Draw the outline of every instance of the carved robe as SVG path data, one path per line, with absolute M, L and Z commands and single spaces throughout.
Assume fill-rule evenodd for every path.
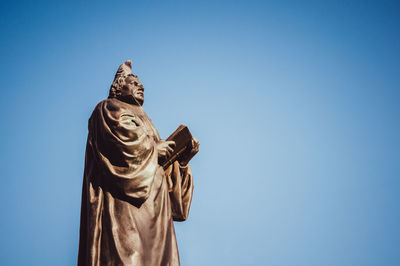
M 181 167 L 177 161 L 165 171 L 159 166 L 156 144 L 160 139 L 157 131 L 141 106 L 129 104 L 113 98 L 102 101 L 95 108 L 89 120 L 89 130 L 87 142 L 82 197 L 79 251 L 78 260 L 78 266 L 97 265 L 179 265 L 179 258 L 174 228 L 173 221 L 183 221 L 187 219 L 193 191 L 192 173 L 189 166 Z

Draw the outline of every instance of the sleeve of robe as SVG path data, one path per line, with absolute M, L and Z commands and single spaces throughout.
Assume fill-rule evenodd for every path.
M 179 162 L 175 161 L 165 172 L 166 174 L 172 211 L 172 216 L 174 221 L 185 221 L 188 217 L 189 212 L 194 188 L 193 183 L 193 179 L 191 169 L 189 165 L 184 167 L 180 166 Z
M 112 193 L 121 198 L 126 200 L 135 202 L 140 206 L 148 197 L 158 165 L 158 158 L 155 140 L 146 134 L 143 121 L 129 109 L 125 109 L 111 101 L 102 101 L 96 108 L 89 122 L 89 135 L 91 138 L 91 143 L 97 163 L 97 173 L 96 177 L 101 185 Z

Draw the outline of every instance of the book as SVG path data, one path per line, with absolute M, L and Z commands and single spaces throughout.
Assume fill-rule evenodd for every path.
M 198 152 L 198 148 L 193 150 L 193 142 L 192 144 L 193 137 L 187 126 L 181 125 L 167 138 L 167 141 L 175 141 L 175 146 L 172 152 L 169 157 L 160 160 L 160 165 L 162 165 L 164 169 L 166 169 L 177 160 L 180 162 L 188 163 L 193 156 Z

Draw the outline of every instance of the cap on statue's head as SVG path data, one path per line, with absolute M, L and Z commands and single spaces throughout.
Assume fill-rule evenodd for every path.
M 127 77 L 130 73 L 131 75 L 132 67 L 132 61 L 130 60 L 128 60 L 119 66 L 119 67 L 115 75 L 114 81 L 115 80 L 120 77 Z

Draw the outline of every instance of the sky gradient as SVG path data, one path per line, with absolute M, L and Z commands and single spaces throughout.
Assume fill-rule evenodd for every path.
M 189 221 L 175 224 L 182 265 L 361 266 L 400 266 L 400 85 L 400 5 L 393 1 L 245 1 L 92 1 L 48 1 L 2 1 L 0 5 L 1 55 L 0 75 L 3 82 L 0 109 L 2 120 L 0 135 L 2 184 L 0 211 L 0 265 L 75 265 L 77 259 L 81 192 L 88 119 L 95 105 L 106 97 L 116 70 L 127 59 L 133 60 L 133 73 L 137 74 L 145 87 L 145 109 L 164 139 L 181 123 L 186 124 L 201 143 L 200 151 L 192 161 L 195 188 Z

